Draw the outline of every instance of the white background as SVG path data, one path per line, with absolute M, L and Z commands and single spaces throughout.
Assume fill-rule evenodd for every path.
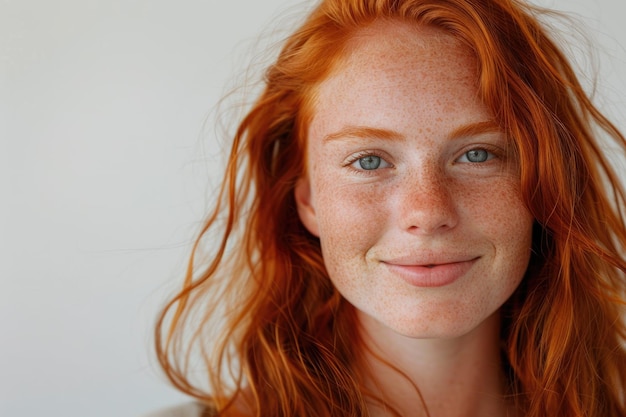
M 256 43 L 259 33 L 271 34 L 277 17 L 290 22 L 311 4 L 297 0 L 181 0 L 0 0 L 0 416 L 138 416 L 153 409 L 187 400 L 164 383 L 153 360 L 151 334 L 158 307 L 180 281 L 191 242 L 204 215 L 220 165 L 213 108 L 230 86 L 239 84 L 252 56 L 267 56 Z M 579 13 L 600 61 L 599 103 L 623 129 L 626 124 L 626 53 L 626 33 L 624 0 L 544 0 L 539 4 Z

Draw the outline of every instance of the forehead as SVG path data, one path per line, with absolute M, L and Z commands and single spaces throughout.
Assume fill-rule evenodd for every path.
M 453 77 L 460 74 L 456 69 L 461 69 L 464 76 L 470 75 L 473 83 L 477 80 L 477 62 L 474 55 L 469 48 L 458 39 L 440 29 L 432 27 L 393 20 L 387 21 L 377 21 L 356 31 L 347 42 L 344 55 L 340 57 L 331 74 L 323 83 L 338 78 L 344 78 L 357 76 L 368 77 L 373 75 L 387 77 L 400 74 L 403 79 L 414 78 L 418 83 L 434 73 L 448 74 Z
M 329 77 L 319 84 L 315 93 L 313 113 L 313 125 L 332 123 L 356 122 L 387 123 L 400 122 L 403 117 L 414 118 L 428 111 L 452 114 L 456 114 L 460 108 L 475 109 L 481 107 L 478 98 L 478 75 L 476 59 L 469 48 L 456 38 L 439 29 L 393 21 L 384 21 L 375 23 L 356 32 L 347 45 L 346 52 Z
M 347 43 L 346 54 L 346 59 L 355 58 L 362 53 L 375 55 L 382 53 L 405 55 L 409 57 L 417 53 L 427 54 L 422 58 L 430 58 L 447 55 L 452 50 L 463 51 L 469 56 L 469 49 L 464 46 L 461 41 L 442 29 L 431 26 L 399 20 L 377 20 L 366 26 L 357 29 L 349 39 Z

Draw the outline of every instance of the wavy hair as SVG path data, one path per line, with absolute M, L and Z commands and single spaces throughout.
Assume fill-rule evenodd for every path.
M 244 397 L 255 416 L 344 416 L 367 415 L 366 405 L 373 395 L 362 388 L 362 375 L 354 365 L 361 344 L 351 309 L 334 288 L 325 269 L 318 239 L 307 232 L 298 218 L 294 198 L 294 186 L 305 171 L 304 152 L 315 87 L 338 67 L 356 30 L 382 18 L 438 28 L 463 42 L 477 58 L 480 96 L 512 143 L 520 161 L 521 197 L 534 217 L 533 254 L 523 282 L 502 309 L 503 357 L 512 396 L 526 417 L 625 416 L 626 360 L 623 315 L 626 266 L 625 192 L 600 140 L 612 140 L 621 151 L 626 150 L 626 140 L 614 125 L 598 111 L 578 81 L 573 68 L 540 21 L 542 10 L 514 0 L 323 0 L 286 42 L 277 60 L 266 72 L 264 90 L 237 129 L 217 202 L 195 244 L 183 288 L 166 304 L 156 326 L 156 352 L 162 368 L 175 387 L 214 407 L 223 415 L 237 415 L 237 401 Z M 199 259 L 203 240 L 217 242 L 214 252 Z

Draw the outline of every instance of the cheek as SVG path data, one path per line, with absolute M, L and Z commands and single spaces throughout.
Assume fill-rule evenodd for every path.
M 514 241 L 516 236 L 524 236 L 530 233 L 532 226 L 532 216 L 522 201 L 518 182 L 512 179 L 502 179 L 501 181 L 484 184 L 463 184 L 457 195 L 461 196 L 462 203 L 458 205 L 466 218 L 472 219 L 472 223 L 480 228 L 485 233 L 496 238 Z
M 493 246 L 494 266 L 494 272 L 496 276 L 505 277 L 509 279 L 508 285 L 502 290 L 507 291 L 512 290 L 518 285 L 527 269 L 531 251 L 533 217 L 523 203 L 519 191 L 519 187 L 516 181 L 511 180 L 498 183 L 488 192 L 480 194 L 480 202 L 473 198 L 472 203 L 468 205 L 475 229 L 474 233 L 480 233 Z
M 384 194 L 384 189 L 375 185 L 363 187 L 352 183 L 342 184 L 332 172 L 318 172 L 314 173 L 313 189 L 319 228 L 319 235 L 325 261 L 329 269 L 336 267 L 345 267 L 345 262 L 349 259 L 363 259 L 371 247 L 375 245 L 382 235 L 390 217 L 388 201 Z
M 318 217 L 320 228 L 320 238 L 336 246 L 355 246 L 360 249 L 369 242 L 373 243 L 379 231 L 386 223 L 389 213 L 385 198 L 371 189 L 367 191 L 353 185 L 341 185 L 331 181 L 319 183 L 316 196 Z
M 510 266 L 511 271 L 522 268 L 525 272 L 530 254 L 532 234 L 533 217 L 522 201 L 518 182 L 513 178 L 503 178 L 498 181 L 493 181 L 488 184 L 463 184 L 463 191 L 458 192 L 457 207 L 460 212 L 461 226 L 464 230 L 464 234 L 469 237 L 479 237 L 492 245 L 495 255 L 499 261 Z

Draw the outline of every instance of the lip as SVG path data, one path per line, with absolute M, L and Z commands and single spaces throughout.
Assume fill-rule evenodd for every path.
M 381 261 L 391 272 L 397 275 L 406 282 L 411 285 L 417 287 L 431 288 L 436 287 L 442 287 L 453 283 L 465 275 L 480 257 L 473 258 L 455 261 L 449 261 L 421 263 L 413 263 L 403 260 Z

